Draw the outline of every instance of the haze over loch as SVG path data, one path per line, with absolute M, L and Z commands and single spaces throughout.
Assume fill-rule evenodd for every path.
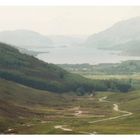
M 105 50 L 93 48 L 77 47 L 64 47 L 66 48 L 61 47 L 63 48 L 45 49 L 34 49 L 40 51 L 45 50 L 43 51 L 47 51 L 50 53 L 42 53 L 37 55 L 37 59 L 38 58 L 46 62 L 57 64 L 78 64 L 87 63 L 95 65 L 95 64 L 106 63 L 119 63 L 123 61 L 130 60 L 140 60 L 140 56 L 131 56 L 123 55 L 122 56 L 121 51 Z
M 117 134 L 140 134 L 140 6 L 11 6 L 0 6 L 0 15 L 1 19 L 0 28 L 0 134 L 35 134 L 49 135 L 52 134 L 80 134 L 84 135 Z

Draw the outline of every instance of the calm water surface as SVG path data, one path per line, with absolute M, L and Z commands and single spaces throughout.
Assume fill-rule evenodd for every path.
M 48 51 L 50 53 L 41 53 L 36 57 L 46 62 L 57 64 L 62 64 L 66 63 L 71 64 L 76 64 L 87 63 L 91 64 L 108 63 L 115 63 L 127 60 L 140 60 L 140 57 L 129 56 L 125 56 L 119 55 L 121 53 L 117 51 L 103 50 L 93 48 L 79 47 L 64 47 L 60 48 L 41 48 L 33 49 L 31 50 L 38 51 L 42 51 L 46 52 Z

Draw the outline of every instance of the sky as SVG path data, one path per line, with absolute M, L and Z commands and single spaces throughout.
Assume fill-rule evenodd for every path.
M 119 21 L 128 19 L 134 17 L 140 16 L 140 6 L 86 6 L 0 6 L 0 31 L 7 30 L 12 30 L 23 29 L 32 30 L 40 33 L 46 35 L 90 35 L 101 31 L 111 26 L 115 23 Z

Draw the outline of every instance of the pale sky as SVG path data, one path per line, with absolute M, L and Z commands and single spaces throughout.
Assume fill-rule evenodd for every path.
M 48 35 L 90 35 L 94 33 L 96 33 L 105 29 L 111 26 L 115 23 L 122 20 L 128 19 L 133 17 L 140 16 L 140 6 L 125 7 L 121 6 L 110 7 L 102 6 L 48 6 L 27 6 L 10 6 L 12 7 L 4 6 L 0 6 L 0 31 L 5 30 L 9 30 L 24 29 L 36 31 L 43 34 Z

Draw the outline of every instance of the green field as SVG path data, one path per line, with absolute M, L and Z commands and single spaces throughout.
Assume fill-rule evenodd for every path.
M 125 79 L 126 80 L 131 79 L 136 80 L 140 80 L 140 74 L 134 74 L 136 75 L 132 74 L 134 75 L 84 75 L 85 77 L 93 79 L 102 79 L 100 80 L 107 79 Z

